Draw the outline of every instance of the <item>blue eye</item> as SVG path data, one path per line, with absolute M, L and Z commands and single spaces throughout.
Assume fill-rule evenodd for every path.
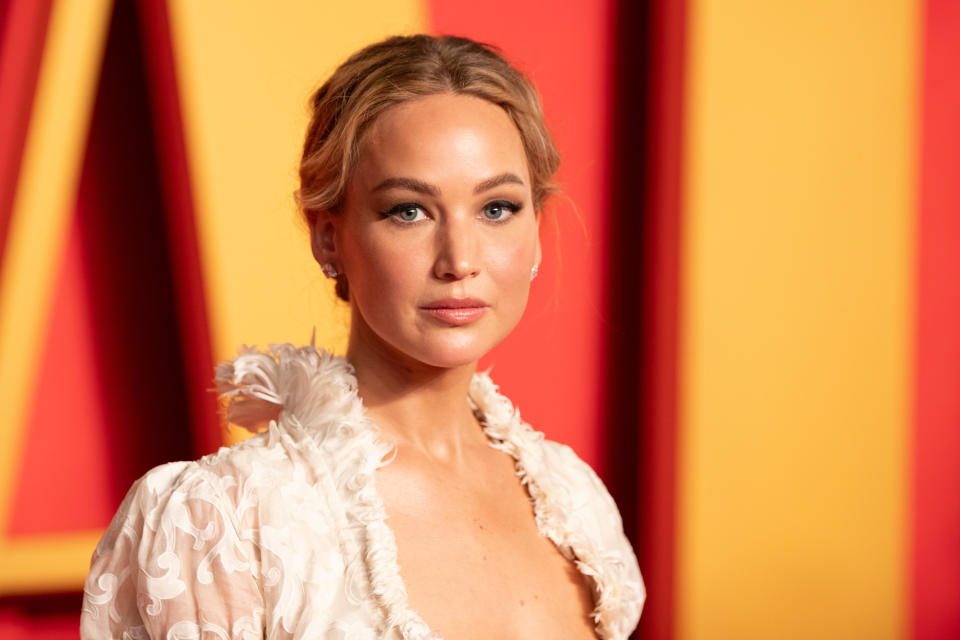
M 403 203 L 395 206 L 380 214 L 384 217 L 390 217 L 394 218 L 402 223 L 413 223 L 427 218 L 421 206 L 415 203 Z
M 502 222 L 508 219 L 521 208 L 520 204 L 507 201 L 498 200 L 490 203 L 485 206 L 483 210 L 484 218 L 492 222 Z

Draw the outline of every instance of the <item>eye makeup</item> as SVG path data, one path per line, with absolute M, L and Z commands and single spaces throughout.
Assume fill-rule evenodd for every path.
M 480 217 L 485 222 L 496 224 L 502 224 L 507 222 L 517 213 L 523 209 L 523 203 L 502 199 L 489 202 L 483 206 Z M 417 202 L 405 202 L 394 205 L 378 214 L 383 218 L 391 218 L 396 222 L 403 225 L 415 224 L 426 219 L 425 208 Z M 505 211 L 509 215 L 502 215 Z M 413 214 L 412 218 L 407 214 Z
M 496 224 L 502 224 L 512 219 L 514 215 L 522 209 L 522 203 L 505 200 L 495 200 L 484 206 L 483 211 L 485 221 Z M 487 213 L 495 210 L 504 211 L 508 211 L 510 214 L 503 217 L 495 218 L 488 217 Z
M 384 211 L 380 212 L 380 216 L 384 218 L 391 218 L 395 221 L 405 225 L 417 223 L 426 217 L 421 218 L 417 215 L 413 218 L 402 217 L 406 214 L 412 212 L 418 212 L 423 213 L 424 209 L 421 205 L 415 202 L 403 202 L 395 205 Z

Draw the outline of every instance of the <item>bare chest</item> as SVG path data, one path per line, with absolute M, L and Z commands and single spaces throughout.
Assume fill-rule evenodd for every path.
M 438 476 L 427 470 L 390 465 L 378 471 L 377 482 L 388 516 L 388 524 L 395 535 L 401 577 L 407 590 L 409 605 L 435 630 L 448 639 L 557 637 L 596 639 L 590 615 L 594 605 L 589 582 L 537 528 L 529 495 L 516 478 L 512 458 L 491 449 L 490 465 L 485 468 L 480 482 Z

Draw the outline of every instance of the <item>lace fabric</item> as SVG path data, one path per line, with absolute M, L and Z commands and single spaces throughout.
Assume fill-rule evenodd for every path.
M 251 426 L 273 415 L 267 431 L 195 462 L 175 462 L 153 469 L 134 484 L 94 554 L 84 593 L 81 632 L 83 638 L 262 638 L 400 638 L 421 640 L 441 638 L 407 604 L 406 590 L 400 577 L 395 540 L 374 481 L 375 470 L 391 461 L 391 445 L 380 440 L 378 427 L 366 417 L 350 364 L 320 349 L 273 344 L 269 351 L 246 350 L 234 360 L 217 367 L 218 390 L 230 400 L 230 420 Z M 570 448 L 548 440 L 524 422 L 486 373 L 475 374 L 467 398 L 492 446 L 514 457 L 518 476 L 532 497 L 537 528 L 589 579 L 594 595 L 593 619 L 600 639 L 625 639 L 638 623 L 646 593 L 634 553 L 623 533 L 619 511 L 598 477 Z

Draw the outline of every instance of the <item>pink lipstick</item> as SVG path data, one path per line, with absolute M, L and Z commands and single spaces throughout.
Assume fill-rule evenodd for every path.
M 432 302 L 421 307 L 423 311 L 435 318 L 449 325 L 462 326 L 476 321 L 485 313 L 488 306 L 484 301 L 473 298 L 447 298 Z

